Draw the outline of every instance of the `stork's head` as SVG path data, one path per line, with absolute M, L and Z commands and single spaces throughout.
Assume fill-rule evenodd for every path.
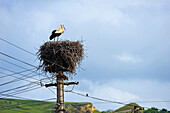
M 65 28 L 63 24 L 61 24 L 61 28 L 64 28 L 65 31 L 66 29 Z

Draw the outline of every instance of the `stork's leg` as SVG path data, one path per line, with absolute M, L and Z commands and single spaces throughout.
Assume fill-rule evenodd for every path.
M 59 36 L 58 38 L 57 36 L 57 44 L 58 42 Z

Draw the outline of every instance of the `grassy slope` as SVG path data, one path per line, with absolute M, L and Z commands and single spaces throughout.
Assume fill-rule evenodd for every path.
M 53 110 L 55 106 L 55 102 L 48 102 L 40 101 L 26 100 L 10 99 L 1 99 L 0 97 L 0 113 L 52 113 Z M 65 102 L 65 106 L 67 110 L 67 113 L 86 113 L 93 105 L 91 103 L 85 102 Z M 133 109 L 133 106 L 138 106 L 137 104 L 133 103 L 126 105 L 120 108 L 113 112 L 113 113 L 117 112 L 118 113 L 121 111 L 130 110 L 128 109 Z M 96 110 L 92 113 L 100 113 L 100 112 Z M 83 106 L 84 108 L 84 109 L 82 112 L 81 109 Z
M 119 113 L 120 112 L 121 113 L 121 111 L 125 111 L 131 109 L 135 108 L 133 107 L 135 106 L 139 106 L 139 105 L 135 103 L 132 103 L 128 104 L 114 111 L 113 113 Z M 143 113 L 142 109 L 140 112 Z M 126 113 L 130 113 L 132 112 L 128 112 Z
M 0 99 L 0 113 L 52 113 L 53 109 L 55 106 L 55 102 L 46 102 L 40 101 L 26 100 L 10 99 Z M 66 102 L 65 104 L 66 110 L 67 108 L 68 113 L 80 112 L 81 113 L 80 108 L 85 106 L 89 105 L 90 108 L 92 105 L 91 103 L 85 102 Z M 84 112 L 89 110 L 89 108 L 87 107 Z M 96 111 L 95 113 L 100 113 Z
M 56 103 L 50 102 L 35 101 L 29 100 L 25 100 L 9 99 L 0 99 L 0 113 L 18 113 L 22 112 L 20 113 L 24 112 L 39 113 L 45 113 L 51 111 L 52 111 L 53 108 L 55 104 Z

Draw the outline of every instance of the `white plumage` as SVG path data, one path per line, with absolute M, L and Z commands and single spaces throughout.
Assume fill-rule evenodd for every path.
M 57 41 L 58 43 L 58 39 L 61 34 L 64 33 L 65 29 L 64 25 L 62 24 L 61 23 L 61 28 L 59 28 L 55 30 L 53 30 L 51 35 L 49 39 L 51 40 L 56 38 L 54 37 L 57 37 Z

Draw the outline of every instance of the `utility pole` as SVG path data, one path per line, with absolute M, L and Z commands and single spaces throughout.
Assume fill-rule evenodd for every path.
M 58 109 L 56 113 L 64 113 L 65 112 L 64 99 L 64 83 L 63 85 L 64 81 L 64 78 L 60 76 L 57 76 L 57 82 L 56 80 L 57 84 L 57 105 Z
M 47 72 L 56 77 L 56 83 L 53 83 L 45 84 L 46 87 L 54 86 L 57 87 L 57 107 L 54 109 L 57 109 L 53 112 L 58 113 L 63 113 L 65 112 L 64 99 L 64 85 L 74 85 L 79 83 L 77 82 L 68 82 L 64 83 L 64 80 L 68 80 L 68 77 L 63 74 L 64 72 L 72 74 L 76 74 L 76 70 L 78 66 L 79 67 L 81 62 L 84 58 L 86 55 L 84 54 L 84 50 L 83 46 L 82 41 L 68 41 L 70 40 L 62 41 L 58 41 L 57 39 L 57 42 L 53 41 L 45 42 L 40 48 L 37 54 L 40 61 L 40 65 L 39 65 L 38 69 L 42 69 L 42 71 Z M 57 29 L 52 31 L 52 33 L 50 37 L 50 40 L 56 37 L 58 37 L 63 33 L 65 29 L 63 24 L 61 24 L 61 28 Z
M 66 76 L 62 73 L 60 73 L 56 75 L 57 81 L 56 79 L 56 83 L 52 84 L 53 83 L 47 84 L 45 84 L 45 87 L 56 86 L 57 88 L 57 104 L 56 102 L 57 107 L 54 111 L 54 113 L 65 113 L 66 109 L 65 111 L 64 98 L 64 85 L 77 85 L 80 83 L 78 82 L 65 82 L 63 81 L 67 79 L 68 80 L 67 76 Z

